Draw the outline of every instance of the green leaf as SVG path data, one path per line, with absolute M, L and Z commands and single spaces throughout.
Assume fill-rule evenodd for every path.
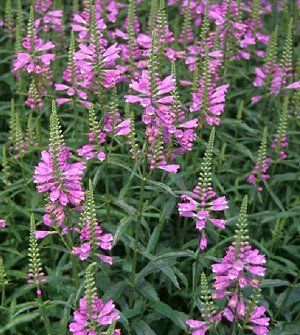
M 0 334 L 5 334 L 6 331 L 20 324 L 29 322 L 33 320 L 39 316 L 41 314 L 37 313 L 29 313 L 31 314 L 27 314 L 21 315 L 17 317 L 12 320 L 2 328 L 0 330 Z
M 151 306 L 156 312 L 163 315 L 171 320 L 179 327 L 184 330 L 186 330 L 186 325 L 185 323 L 188 318 L 188 316 L 182 312 L 173 309 L 168 305 L 160 301 L 157 302 L 153 303 L 152 302 Z

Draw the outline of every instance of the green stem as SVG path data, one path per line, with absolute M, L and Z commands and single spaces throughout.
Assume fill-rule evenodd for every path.
M 1 306 L 3 307 L 4 306 L 5 298 L 5 286 L 3 286 L 1 296 Z
M 51 326 L 50 321 L 46 313 L 45 312 L 43 305 L 43 301 L 41 295 L 38 295 L 38 302 L 40 314 L 43 320 L 45 326 L 46 332 L 47 335 L 51 335 Z
M 132 308 L 133 304 L 133 300 L 134 290 L 136 282 L 136 270 L 138 253 L 139 249 L 138 248 L 140 236 L 141 224 L 143 213 L 145 186 L 146 182 L 145 169 L 145 162 L 143 165 L 143 172 L 141 180 L 140 192 L 139 199 L 138 212 L 138 216 L 136 220 L 135 229 L 135 239 L 133 253 L 133 259 L 131 277 L 130 283 L 131 285 L 129 299 L 129 308 Z
M 105 187 L 107 206 L 107 212 L 106 210 L 107 222 L 109 223 L 111 205 L 110 194 L 110 188 L 108 168 L 109 161 L 113 146 L 112 143 L 113 140 L 111 138 L 111 142 L 108 148 L 107 158 L 106 159 L 104 169 L 105 183 Z M 106 152 L 107 150 L 107 145 L 106 147 Z

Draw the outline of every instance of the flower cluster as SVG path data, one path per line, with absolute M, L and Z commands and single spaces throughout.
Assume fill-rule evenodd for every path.
M 260 254 L 258 249 L 253 249 L 248 240 L 247 221 L 246 213 L 247 209 L 247 196 L 243 201 L 234 242 L 229 247 L 225 255 L 220 262 L 213 264 L 212 269 L 214 276 L 214 293 L 208 298 L 208 293 L 207 285 L 201 286 L 201 297 L 204 301 L 205 309 L 201 310 L 202 315 L 206 321 L 189 320 L 186 322 L 193 334 L 197 335 L 199 334 L 204 335 L 209 328 L 213 328 L 220 322 L 223 317 L 229 322 L 240 321 L 249 324 L 249 328 L 257 335 L 264 335 L 268 333 L 269 318 L 264 315 L 266 309 L 262 306 L 257 306 L 257 301 L 245 293 L 247 288 L 251 288 L 254 293 L 259 291 L 260 279 L 265 275 L 266 269 L 265 267 L 266 259 L 264 254 Z M 222 310 L 218 312 L 213 309 L 213 302 L 209 302 L 210 299 L 217 300 L 222 299 L 226 299 L 226 305 Z
M 115 307 L 113 301 L 111 300 L 104 304 L 100 298 L 96 297 L 92 299 L 91 306 L 88 306 L 86 297 L 80 298 L 79 309 L 80 310 L 73 312 L 74 322 L 69 324 L 69 328 L 70 332 L 74 335 L 87 335 L 96 334 L 95 330 L 100 328 L 98 327 L 108 326 L 112 324 L 120 318 L 119 314 Z M 120 330 L 115 330 L 112 334 L 116 335 L 120 334 Z
M 84 157 L 88 160 L 96 157 L 98 160 L 103 161 L 106 159 L 106 144 L 108 137 L 119 136 L 127 136 L 130 131 L 130 119 L 127 118 L 123 121 L 121 121 L 120 113 L 116 112 L 109 112 L 104 116 L 103 125 L 102 129 L 97 121 L 94 108 L 91 106 L 89 113 L 90 113 L 90 127 L 89 140 L 90 144 L 85 145 L 76 151 L 80 156 Z
M 84 163 L 68 163 L 71 154 L 69 149 L 65 148 L 61 151 L 58 161 L 54 162 L 50 152 L 44 150 L 41 154 L 41 160 L 35 170 L 34 181 L 37 185 L 38 192 L 49 192 L 49 198 L 51 202 L 58 202 L 60 205 L 65 206 L 69 204 L 78 205 L 84 198 L 84 193 L 81 186 L 81 179 L 82 179 L 85 167 Z M 56 162 L 58 166 L 55 166 Z
M 179 214 L 183 217 L 193 218 L 196 222 L 196 229 L 202 232 L 199 244 L 199 248 L 203 250 L 207 248 L 207 239 L 204 231 L 207 223 L 210 222 L 217 228 L 225 228 L 226 221 L 224 219 L 214 218 L 214 212 L 219 212 L 228 208 L 228 204 L 225 196 L 217 197 L 215 192 L 211 184 L 211 166 L 212 154 L 215 134 L 215 130 L 213 127 L 205 154 L 204 161 L 202 165 L 198 184 L 195 188 L 191 196 L 185 194 L 181 196 L 181 201 L 178 205 Z
M 44 217 L 45 223 L 47 225 L 51 225 L 54 220 L 57 226 L 61 226 L 64 217 L 63 208 L 68 205 L 79 205 L 84 198 L 84 192 L 81 184 L 85 167 L 84 162 L 70 163 L 68 161 L 71 155 L 70 151 L 65 145 L 62 138 L 59 122 L 54 101 L 50 121 L 50 141 L 49 150 L 43 150 L 41 154 L 41 160 L 35 169 L 34 176 L 34 183 L 37 184 L 37 191 L 43 193 L 47 193 L 50 203 L 46 208 L 46 213 Z
M 106 330 L 108 334 L 119 335 L 121 334 L 119 329 L 115 329 L 115 323 L 120 317 L 120 313 L 115 308 L 114 302 L 111 300 L 105 303 L 98 297 L 95 279 L 95 267 L 96 263 L 91 263 L 87 268 L 85 279 L 85 296 L 80 299 L 79 306 L 79 310 L 74 311 L 73 315 L 74 321 L 69 324 L 69 330 L 74 335 L 88 335 L 99 334 Z
M 111 265 L 113 262 L 113 258 L 109 256 L 97 253 L 101 250 L 104 251 L 111 251 L 113 239 L 113 235 L 108 233 L 104 234 L 102 229 L 97 220 L 95 210 L 95 205 L 94 200 L 92 183 L 90 182 L 89 188 L 86 193 L 86 199 L 83 208 L 81 219 L 81 226 L 79 230 L 80 236 L 79 234 L 80 246 L 78 247 L 73 247 L 72 252 L 80 258 L 80 260 L 85 260 L 92 254 L 93 254 L 100 258 L 102 261 Z

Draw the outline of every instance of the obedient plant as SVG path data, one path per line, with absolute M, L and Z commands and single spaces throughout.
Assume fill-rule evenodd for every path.
M 265 309 L 260 314 L 262 307 L 256 308 L 251 300 L 246 298 L 245 291 L 249 286 L 254 292 L 259 288 L 260 282 L 260 278 L 264 276 L 266 271 L 265 264 L 266 260 L 264 255 L 259 253 L 259 249 L 253 249 L 249 242 L 247 223 L 247 197 L 245 197 L 242 204 L 234 239 L 234 243 L 231 244 L 221 262 L 212 265 L 212 269 L 215 275 L 214 279 L 215 299 L 226 299 L 227 305 L 223 312 L 224 317 L 231 322 L 245 319 L 254 325 L 249 326 L 254 333 L 259 335 L 268 333 L 269 318 L 265 317 L 259 320 L 259 317 L 264 313 Z
M 287 116 L 288 118 L 287 112 L 288 114 L 289 99 L 288 94 L 285 98 L 281 115 L 280 116 L 277 132 L 274 137 L 273 144 L 272 142 L 271 148 L 275 151 L 276 157 L 277 155 L 276 159 L 280 159 L 283 160 L 287 158 L 287 153 L 286 153 L 288 146 L 287 133 L 286 135 L 287 127 Z
M 106 263 L 112 264 L 114 258 L 104 255 L 98 253 L 101 249 L 104 251 L 109 251 L 112 247 L 113 235 L 108 233 L 104 234 L 102 229 L 97 220 L 96 215 L 95 205 L 93 193 L 93 188 L 91 180 L 89 183 L 89 188 L 86 192 L 86 198 L 83 206 L 83 210 L 81 216 L 81 221 L 79 229 L 79 234 L 80 246 L 73 248 L 72 252 L 76 255 L 82 260 L 86 259 L 90 256 L 95 256 L 99 258 Z
M 37 295 L 41 295 L 42 294 L 42 290 L 41 289 L 43 284 L 47 283 L 47 279 L 44 272 L 43 272 L 39 249 L 37 242 L 36 230 L 35 221 L 33 216 L 32 214 L 30 221 L 30 229 L 29 244 L 28 253 L 29 261 L 28 280 L 28 284 L 31 284 L 35 286 Z
M 98 297 L 95 279 L 95 271 L 96 263 L 91 263 L 87 269 L 85 277 L 85 295 L 80 300 L 79 309 L 73 313 L 74 320 L 75 321 L 69 324 L 69 328 L 72 334 L 77 335 L 106 334 L 111 334 L 116 335 L 121 334 L 119 330 L 115 328 L 115 323 L 120 317 L 119 312 L 115 308 L 113 301 L 111 300 L 105 303 Z
M 213 187 L 211 173 L 212 175 L 212 168 L 213 150 L 215 135 L 215 128 L 213 128 L 211 132 L 206 151 L 205 152 L 203 163 L 202 163 L 197 186 L 194 189 L 192 195 L 185 194 L 181 196 L 181 201 L 178 205 L 179 214 L 184 217 L 193 218 L 196 222 L 196 229 L 201 232 L 201 235 L 199 243 L 199 247 L 202 251 L 207 248 L 207 240 L 205 232 L 206 225 L 210 222 L 217 228 L 225 228 L 226 221 L 224 219 L 216 218 L 214 212 L 219 212 L 229 208 L 225 196 L 218 197 Z
M 270 178 L 270 176 L 268 173 L 269 167 L 272 162 L 271 158 L 267 156 L 267 140 L 268 132 L 267 134 L 267 129 L 265 126 L 263 133 L 258 153 L 258 157 L 253 169 L 250 175 L 246 180 L 256 188 L 259 193 L 263 190 L 262 182 Z
M 38 37 L 36 29 L 34 26 L 34 9 L 31 7 L 28 25 L 27 35 L 23 40 L 23 49 L 18 52 L 13 63 L 13 72 L 18 78 L 23 74 L 32 76 L 30 77 L 36 81 L 29 88 L 29 95 L 27 103 L 32 109 L 37 105 L 41 108 L 41 101 L 32 101 L 35 97 L 38 99 L 46 94 L 47 90 L 47 85 L 49 85 L 51 76 L 51 70 L 50 66 L 55 58 L 55 54 L 50 52 L 54 47 L 54 44 L 49 41 L 44 43 L 42 39 Z
M 199 78 L 199 82 L 197 82 L 197 91 L 192 94 L 193 103 L 190 107 L 190 111 L 194 113 L 199 113 L 199 124 L 202 128 L 206 124 L 210 126 L 216 125 L 220 125 L 220 116 L 224 111 L 226 94 L 229 84 L 218 86 L 212 81 L 211 70 L 211 65 L 209 57 L 207 51 L 205 57 L 201 65 L 201 70 L 203 71 L 203 75 Z
M 237 226 L 235 233 L 234 241 L 229 247 L 225 255 L 220 262 L 212 265 L 212 270 L 214 274 L 214 294 L 209 291 L 205 274 L 201 273 L 201 300 L 200 309 L 201 315 L 204 321 L 200 321 L 191 319 L 186 322 L 193 335 L 204 334 L 210 329 L 216 329 L 219 323 L 227 321 L 231 323 L 244 324 L 257 335 L 264 335 L 268 333 L 269 318 L 264 315 L 266 308 L 262 306 L 258 305 L 260 278 L 265 275 L 265 255 L 259 253 L 259 249 L 253 249 L 249 242 L 247 226 L 247 196 L 245 196 L 242 204 Z M 220 299 L 227 301 L 225 307 L 220 308 L 216 307 Z M 249 288 L 253 291 L 252 296 L 246 293 Z
M 79 205 L 84 198 L 84 192 L 82 188 L 82 179 L 85 167 L 84 162 L 70 163 L 68 161 L 71 155 L 70 149 L 65 145 L 54 100 L 52 103 L 52 112 L 50 118 L 50 137 L 48 150 L 43 150 L 41 153 L 41 162 L 36 166 L 34 176 L 34 183 L 37 184 L 37 190 L 42 193 L 46 193 L 50 203 L 46 208 L 46 211 L 51 208 L 52 215 L 54 214 L 58 221 L 58 226 L 62 226 L 60 210 L 67 205 Z

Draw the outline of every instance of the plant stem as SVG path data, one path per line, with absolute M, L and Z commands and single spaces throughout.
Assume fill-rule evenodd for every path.
M 144 198 L 146 180 L 145 171 L 145 162 L 143 165 L 143 172 L 141 180 L 140 191 L 139 200 L 138 211 L 138 215 L 136 220 L 135 229 L 135 239 L 133 253 L 133 260 L 132 267 L 131 278 L 130 282 L 131 286 L 129 298 L 129 308 L 132 308 L 133 304 L 133 298 L 136 279 L 136 271 L 138 252 L 138 247 L 140 236 L 141 223 L 143 214 Z
M 38 295 L 38 301 L 40 314 L 43 320 L 45 326 L 46 332 L 47 335 L 51 335 L 51 330 L 50 321 L 46 313 L 45 312 L 43 305 L 43 301 L 41 295 Z

